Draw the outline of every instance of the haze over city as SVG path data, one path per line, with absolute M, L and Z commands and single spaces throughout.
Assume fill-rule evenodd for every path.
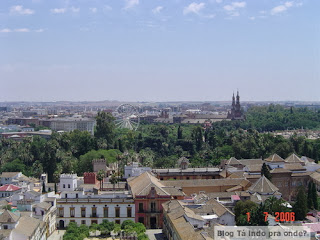
M 93 100 L 148 101 L 214 101 L 231 100 L 232 92 L 240 89 L 242 101 L 279 101 L 283 100 L 306 101 L 320 101 L 319 93 L 320 83 L 320 54 L 319 1 L 302 0 L 296 1 L 254 1 L 204 0 L 200 1 L 126 0 L 91 1 L 85 0 L 59 0 L 55 1 L 35 0 L 1 0 L 0 7 L 0 75 L 1 90 L 0 101 L 52 101 L 69 100 L 74 101 Z

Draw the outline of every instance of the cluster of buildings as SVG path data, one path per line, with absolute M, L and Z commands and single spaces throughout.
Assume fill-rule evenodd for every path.
M 295 200 L 297 187 L 301 185 L 307 187 L 310 181 L 315 183 L 318 191 L 320 191 L 320 166 L 308 157 L 299 157 L 293 154 L 284 159 L 274 154 L 266 159 L 241 159 L 231 158 L 222 162 L 220 167 L 212 168 L 190 168 L 188 159 L 182 158 L 177 161 L 177 168 L 167 169 L 151 169 L 135 163 L 125 167 L 124 174 L 126 181 L 110 183 L 109 178 L 117 169 L 117 164 L 106 166 L 105 160 L 93 160 L 94 172 L 84 173 L 84 177 L 79 177 L 75 174 L 61 174 L 56 193 L 54 191 L 54 184 L 48 183 L 45 173 L 38 179 L 29 178 L 20 173 L 1 173 L 0 202 L 1 207 L 11 206 L 0 210 L 0 234 L 6 239 L 46 239 L 57 228 L 64 228 L 71 222 L 89 225 L 95 223 L 99 224 L 105 219 L 120 224 L 127 219 L 142 223 L 148 228 L 160 228 L 168 239 L 213 239 L 214 226 L 235 226 L 234 206 L 239 201 L 251 200 L 256 203 L 262 203 L 268 198 L 272 196 L 288 201 L 288 206 Z M 307 220 L 309 225 L 316 229 L 320 219 L 317 212 L 309 216 Z M 269 169 L 272 177 L 269 181 L 265 176 L 261 176 L 261 168 L 264 163 Z M 102 182 L 97 181 L 97 173 L 102 168 L 106 174 Z M 273 225 L 277 223 L 270 221 Z
M 233 93 L 231 108 L 224 108 L 219 111 L 214 111 L 205 108 L 203 109 L 186 109 L 185 111 L 173 112 L 171 108 L 162 109 L 160 116 L 156 115 L 152 116 L 143 116 L 142 119 L 143 121 L 152 122 L 170 123 L 189 124 L 202 124 L 206 126 L 206 127 L 210 127 L 212 123 L 225 120 L 227 121 L 234 120 L 245 120 L 245 117 L 241 108 L 239 92 L 237 92 L 236 98 Z
M 0 108 L 0 133 L 2 137 L 17 140 L 21 140 L 27 137 L 31 137 L 37 135 L 44 137 L 48 139 L 51 135 L 51 131 L 34 131 L 35 127 L 42 127 L 47 128 L 53 131 L 62 131 L 67 132 L 75 130 L 87 131 L 94 135 L 94 129 L 96 122 L 95 117 L 99 111 L 104 111 L 116 114 L 116 110 L 120 103 L 114 103 L 106 108 L 92 107 L 90 103 L 84 104 L 78 103 L 78 105 L 71 104 L 67 105 L 61 104 L 55 107 L 44 103 L 42 107 L 38 105 L 34 106 L 23 105 L 18 107 L 14 105 L 10 107 L 5 106 Z M 201 124 L 209 128 L 213 122 L 228 120 L 245 120 L 240 103 L 239 91 L 236 97 L 233 95 L 232 100 L 231 109 L 228 102 L 222 104 L 200 103 L 185 103 L 159 104 L 156 106 L 149 105 L 146 103 L 135 106 L 141 122 L 156 123 Z

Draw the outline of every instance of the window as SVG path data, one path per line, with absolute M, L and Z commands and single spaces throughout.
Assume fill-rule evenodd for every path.
M 108 218 L 108 207 L 104 207 L 103 211 L 104 215 L 104 218 Z
M 72 222 L 75 222 L 75 220 L 70 220 L 70 224 Z
M 90 217 L 97 217 L 96 208 L 97 207 L 92 207 L 92 216 Z
M 120 209 L 121 208 L 117 207 L 115 209 L 115 217 L 120 217 Z
M 144 203 L 139 203 L 139 212 L 143 212 L 144 211 L 143 204 Z
M 131 207 L 127 207 L 127 217 L 132 217 L 132 208 Z
M 63 184 L 63 188 L 65 188 L 65 184 Z
M 86 220 L 81 220 L 81 224 L 84 225 L 86 224 Z
M 81 209 L 81 217 L 86 217 L 86 209 L 87 208 L 83 207 Z
M 156 203 L 155 202 L 151 202 L 150 206 L 151 210 L 150 208 L 151 212 L 155 212 L 156 210 Z
M 116 224 L 120 224 L 120 220 L 115 220 L 115 222 Z
M 78 194 L 76 194 L 76 198 L 78 198 Z
M 4 225 L 4 229 L 8 229 L 8 225 Z
M 68 188 L 70 188 L 70 184 L 68 184 Z
M 74 207 L 70 207 L 70 217 L 75 217 L 75 208 Z
M 69 197 L 67 196 L 69 195 L 65 194 L 65 198 Z
M 64 208 L 59 208 L 59 217 L 64 217 Z

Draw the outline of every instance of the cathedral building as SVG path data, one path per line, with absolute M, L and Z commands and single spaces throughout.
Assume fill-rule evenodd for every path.
M 228 111 L 227 119 L 236 120 L 245 120 L 245 116 L 243 114 L 241 110 L 240 100 L 239 91 L 237 91 L 237 94 L 236 99 L 233 93 L 232 101 L 231 112 Z

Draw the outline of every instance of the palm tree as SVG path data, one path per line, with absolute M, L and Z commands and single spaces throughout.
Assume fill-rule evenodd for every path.
M 100 183 L 100 191 L 102 191 L 103 187 L 103 181 L 105 174 L 105 173 L 101 168 L 97 174 L 96 178 Z
M 115 190 L 115 185 L 118 181 L 118 176 L 116 174 L 116 173 L 112 175 L 109 179 L 110 183 L 113 184 L 113 190 Z

